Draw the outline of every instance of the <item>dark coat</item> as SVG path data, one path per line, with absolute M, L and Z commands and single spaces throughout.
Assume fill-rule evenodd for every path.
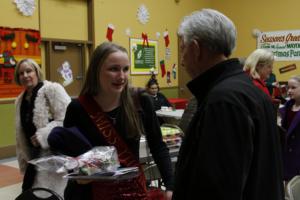
M 289 100 L 285 105 L 284 107 L 280 109 L 280 111 L 282 119 L 282 127 L 286 130 L 286 140 L 285 147 L 283 151 L 284 174 L 284 180 L 289 180 L 295 176 L 300 174 L 300 112 L 298 111 L 296 115 L 294 117 L 289 127 L 287 127 L 287 111 L 291 109 L 294 103 L 294 100 Z
M 280 143 L 276 123 L 276 116 L 270 98 L 255 86 L 247 75 L 243 72 L 237 59 L 231 59 L 218 64 L 195 79 L 188 83 L 188 87 L 197 99 L 198 103 L 197 111 L 192 120 L 182 144 L 179 155 L 175 173 L 175 186 L 173 199 L 178 200 L 206 198 L 212 200 L 283 200 L 282 167 Z

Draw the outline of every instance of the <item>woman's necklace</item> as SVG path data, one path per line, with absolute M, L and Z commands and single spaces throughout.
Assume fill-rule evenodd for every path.
M 117 120 L 117 119 L 119 116 L 120 111 L 120 107 L 118 107 L 109 112 L 107 112 L 107 116 L 109 117 L 113 124 L 116 124 Z
M 31 101 L 32 93 L 33 92 L 29 91 L 31 92 L 27 91 L 25 98 L 29 103 Z

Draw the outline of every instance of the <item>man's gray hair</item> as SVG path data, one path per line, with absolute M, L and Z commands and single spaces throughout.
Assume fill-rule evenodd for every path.
M 234 23 L 227 17 L 223 14 L 218 11 L 211 9 L 202 9 L 202 10 L 194 12 L 190 15 L 185 17 L 184 18 L 179 28 L 178 34 L 182 37 L 184 43 L 189 44 L 191 41 L 196 40 L 202 45 L 203 45 L 209 50 L 213 53 L 223 53 L 227 57 L 229 57 L 234 49 L 236 44 L 236 38 L 237 32 Z

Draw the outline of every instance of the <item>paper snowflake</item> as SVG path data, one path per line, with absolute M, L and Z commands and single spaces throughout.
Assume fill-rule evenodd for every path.
M 26 16 L 30 16 L 34 14 L 33 13 L 35 8 L 35 1 L 33 0 L 14 0 L 14 2 L 21 13 Z
M 141 22 L 142 24 L 146 24 L 149 20 L 150 17 L 149 14 L 147 7 L 144 5 L 142 5 L 138 8 L 137 13 L 137 17 L 140 23 Z

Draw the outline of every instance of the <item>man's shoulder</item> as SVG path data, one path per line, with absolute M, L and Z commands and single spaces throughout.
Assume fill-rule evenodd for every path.
M 254 90 L 255 87 L 250 80 L 248 80 L 245 76 L 241 75 L 235 75 L 237 76 L 232 76 L 222 80 L 215 85 L 214 86 L 210 92 L 211 94 L 215 94 L 219 95 L 221 94 L 223 95 L 219 97 L 226 96 L 230 96 L 234 94 L 245 93 Z
M 227 101 L 228 103 L 237 104 L 242 104 L 252 102 L 262 102 L 268 100 L 266 95 L 255 86 L 248 78 L 243 76 L 244 75 L 240 75 L 238 76 L 234 76 L 223 80 L 214 86 L 212 90 L 210 91 L 209 96 L 210 101 L 212 102 Z

